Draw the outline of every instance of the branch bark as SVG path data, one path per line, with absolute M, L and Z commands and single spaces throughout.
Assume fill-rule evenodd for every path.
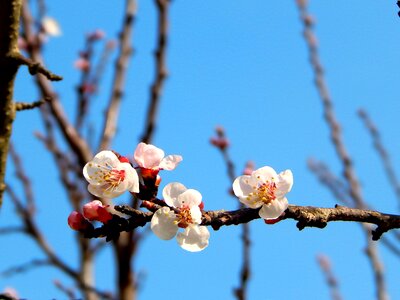
M 12 125 L 15 118 L 15 107 L 13 102 L 14 84 L 19 65 L 12 57 L 18 51 L 17 44 L 19 28 L 19 21 L 22 4 L 22 0 L 0 0 L 0 71 L 1 69 L 0 76 L 0 207 L 3 200 L 3 196 L 6 186 L 4 182 L 5 178 L 6 164 L 10 138 L 12 131 Z

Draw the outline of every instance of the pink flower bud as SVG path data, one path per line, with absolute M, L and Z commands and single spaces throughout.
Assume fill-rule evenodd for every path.
M 84 230 L 90 227 L 91 224 L 88 221 L 82 214 L 76 211 L 72 211 L 74 212 L 71 212 L 68 218 L 68 225 L 69 225 L 71 229 L 79 231 Z
M 85 58 L 79 57 L 74 63 L 75 68 L 84 72 L 87 72 L 89 70 L 90 66 L 90 65 L 89 61 Z
M 107 223 L 108 221 L 112 219 L 112 215 L 105 209 L 109 206 L 103 206 L 103 205 L 100 200 L 95 200 L 88 203 L 83 206 L 83 214 L 88 220 L 93 221 L 99 221 L 103 223 Z
M 88 39 L 93 41 L 103 39 L 105 36 L 105 32 L 99 29 L 98 29 L 94 31 L 88 35 Z
M 223 150 L 229 146 L 229 140 L 224 137 L 212 137 L 210 141 L 212 145 Z
M 251 175 L 254 170 L 255 167 L 254 162 L 250 161 L 249 160 L 246 164 L 244 169 L 242 173 L 244 174 L 242 175 Z

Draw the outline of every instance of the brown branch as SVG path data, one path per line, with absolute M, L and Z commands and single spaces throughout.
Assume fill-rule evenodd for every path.
M 137 7 L 136 0 L 126 0 L 125 14 L 123 22 L 123 27 L 120 34 L 119 45 L 119 54 L 116 60 L 115 67 L 115 72 L 112 90 L 112 94 L 110 98 L 109 104 L 105 115 L 103 131 L 99 149 L 102 150 L 109 148 L 116 131 L 116 125 L 125 82 L 126 71 L 128 67 L 128 63 L 132 52 L 131 41 L 132 29 Z
M 0 0 L 0 71 L 1 69 L 0 76 L 0 207 L 1 207 L 6 186 L 4 182 L 5 180 L 7 156 L 12 129 L 12 125 L 15 118 L 15 109 L 13 101 L 14 87 L 14 82 L 19 66 L 12 58 L 12 54 L 17 50 L 17 44 L 19 28 L 19 23 L 22 0 Z
M 347 206 L 352 206 L 352 200 L 347 186 L 345 186 L 345 183 L 334 175 L 324 163 L 317 161 L 313 159 L 309 159 L 307 163 L 310 170 L 316 175 L 320 182 L 328 188 L 336 199 L 342 203 Z
M 326 282 L 330 290 L 332 300 L 342 300 L 342 298 L 339 291 L 339 286 L 338 281 L 335 276 L 332 270 L 331 265 L 329 258 L 324 255 L 318 255 L 317 258 L 318 263 L 325 277 Z
M 391 214 L 381 213 L 376 211 L 345 207 L 337 205 L 333 208 L 327 208 L 308 206 L 303 206 L 289 205 L 283 216 L 280 217 L 280 221 L 291 219 L 297 221 L 296 226 L 300 231 L 307 227 L 324 228 L 331 222 L 343 221 L 369 224 L 373 224 L 377 226 L 372 232 L 372 240 L 379 240 L 384 232 L 391 230 L 400 228 L 400 216 Z M 129 231 L 142 226 L 151 221 L 153 212 L 146 212 L 124 205 L 113 207 L 117 210 L 131 217 L 127 219 L 114 215 L 112 220 L 98 228 L 90 229 L 84 232 L 85 237 L 90 238 L 95 238 L 105 236 L 109 240 L 117 238 L 120 232 Z M 237 225 L 250 222 L 260 218 L 258 213 L 259 209 L 241 208 L 241 209 L 230 211 L 221 210 L 217 211 L 204 211 L 202 214 L 202 221 L 201 225 L 210 226 L 215 230 L 219 230 L 223 226 Z M 154 211 L 167 204 L 161 202 L 152 204 Z
M 0 235 L 5 234 L 23 233 L 24 233 L 24 229 L 20 227 L 3 227 L 5 228 L 0 228 Z
M 63 79 L 62 77 L 53 73 L 47 69 L 39 62 L 28 58 L 17 52 L 13 54 L 12 58 L 14 59 L 17 64 L 22 65 L 26 65 L 28 68 L 30 74 L 33 75 L 41 74 L 45 76 L 48 80 L 53 81 L 59 81 Z
M 54 91 L 50 83 L 42 76 L 36 76 L 35 80 L 44 99 L 49 97 L 53 100 L 49 102 L 49 106 L 56 123 L 67 143 L 74 153 L 76 154 L 79 164 L 83 167 L 93 156 L 89 147 L 85 141 L 81 137 L 74 127 L 70 122 L 64 112 L 58 96 Z M 28 51 L 32 60 L 39 62 L 43 62 L 40 51 L 41 47 L 39 40 L 32 29 L 33 20 L 27 3 L 25 0 L 22 10 L 21 19 L 24 31 L 24 34 L 28 43 Z
M 20 157 L 14 148 L 13 144 L 10 144 L 10 148 L 9 149 L 11 158 L 14 164 L 15 169 L 17 178 L 19 179 L 22 184 L 27 205 L 27 209 L 33 214 L 35 211 L 35 206 L 31 182 L 29 178 L 26 174 L 26 172 L 23 167 L 22 162 Z
M 30 102 L 15 102 L 15 110 L 17 111 L 30 110 L 39 107 L 47 102 L 51 101 L 51 99 L 49 98 L 45 98 L 47 99 L 44 99 L 29 103 Z
M 323 68 L 318 54 L 317 40 L 313 32 L 314 21 L 311 15 L 308 14 L 307 1 L 303 0 L 298 0 L 297 2 L 302 21 L 304 25 L 304 29 L 303 33 L 308 47 L 309 52 L 310 62 L 314 72 L 316 86 L 323 104 L 324 116 L 327 124 L 330 130 L 331 139 L 338 157 L 343 165 L 343 174 L 349 185 L 349 193 L 356 207 L 363 209 L 367 207 L 363 199 L 360 185 L 353 167 L 352 161 L 344 144 L 342 137 L 339 123 L 336 119 L 331 98 L 325 81 Z M 383 266 L 379 258 L 377 249 L 375 244 L 370 242 L 369 238 L 370 234 L 368 227 L 362 224 L 362 227 L 367 239 L 367 253 L 371 264 L 372 270 L 374 274 L 377 291 L 376 290 L 378 300 L 386 300 L 387 296 L 385 283 Z M 377 239 L 373 232 L 372 239 Z
M 168 38 L 168 17 L 170 2 L 170 0 L 155 0 L 158 14 L 158 42 L 157 49 L 154 54 L 156 62 L 155 67 L 155 76 L 154 81 L 151 87 L 151 96 L 147 113 L 145 128 L 141 141 L 145 143 L 150 143 L 155 130 L 156 124 L 157 113 L 162 92 L 164 82 L 168 74 L 166 64 L 166 53 Z
M 250 258 L 250 247 L 251 245 L 249 224 L 245 223 L 242 226 L 242 232 L 241 236 L 242 244 L 242 255 L 243 259 L 240 274 L 240 286 L 234 289 L 234 294 L 238 300 L 243 300 L 247 299 L 247 288 L 251 273 L 250 266 L 251 265 Z M 223 157 L 226 167 L 228 177 L 231 184 L 236 178 L 235 171 L 235 166 L 229 154 L 228 150 L 229 146 L 229 142 L 223 127 L 217 127 L 216 130 L 217 137 L 211 139 L 211 143 L 220 151 Z M 239 209 L 244 207 L 242 203 L 239 203 Z
M 395 172 L 389 155 L 382 143 L 380 134 L 377 128 L 372 121 L 365 110 L 361 109 L 358 112 L 358 114 L 363 121 L 371 136 L 372 137 L 374 146 L 378 153 L 380 157 L 387 175 L 388 179 L 394 190 L 399 203 L 400 203 L 400 184 Z
M 39 267 L 47 266 L 51 265 L 50 261 L 46 259 L 34 259 L 30 261 L 20 265 L 9 268 L 7 270 L 0 272 L 0 276 L 5 277 L 9 277 L 17 274 L 26 272 Z
M 65 286 L 58 280 L 54 280 L 54 282 L 53 282 L 56 287 L 68 297 L 68 299 L 76 299 L 75 290 L 73 288 L 69 288 Z

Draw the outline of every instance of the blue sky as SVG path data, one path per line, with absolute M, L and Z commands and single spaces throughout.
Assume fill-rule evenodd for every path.
M 230 185 L 220 153 L 208 143 L 216 125 L 224 126 L 231 142 L 230 153 L 236 164 L 237 172 L 241 171 L 246 161 L 252 159 L 258 167 L 269 165 L 280 171 L 291 168 L 294 175 L 294 186 L 288 197 L 290 203 L 301 205 L 332 206 L 337 202 L 307 168 L 306 161 L 311 157 L 324 161 L 338 176 L 342 170 L 329 139 L 329 131 L 322 117 L 322 107 L 316 91 L 295 1 L 178 1 L 171 4 L 170 36 L 167 59 L 169 76 L 165 83 L 154 144 L 171 154 L 181 154 L 185 160 L 175 171 L 163 173 L 162 187 L 169 182 L 178 181 L 201 192 L 207 209 L 235 209 L 239 203 L 226 193 Z M 395 3 L 357 0 L 338 2 L 311 1 L 309 11 L 315 18 L 320 55 L 346 145 L 353 158 L 366 200 L 378 210 L 390 213 L 399 213 L 399 207 L 368 135 L 355 112 L 361 107 L 365 108 L 378 125 L 395 167 L 400 164 L 397 154 L 400 147 L 398 120 L 400 109 L 398 89 L 400 64 L 400 21 Z M 329 292 L 315 258 L 320 252 L 330 257 L 344 297 L 348 299 L 375 299 L 374 286 L 368 260 L 363 253 L 366 243 L 359 224 L 331 223 L 324 229 L 306 229 L 300 232 L 290 220 L 269 227 L 259 220 L 251 223 L 252 255 L 252 276 L 249 288 L 249 299 L 329 299 Z M 237 285 L 241 260 L 240 231 L 238 227 L 228 227 L 211 233 L 210 246 L 201 253 L 188 253 L 179 248 L 175 241 L 164 242 L 149 234 L 139 251 L 135 267 L 143 277 L 139 299 L 156 299 L 162 297 L 198 300 L 209 294 L 216 299 L 233 299 L 232 288 Z M 75 110 L 76 90 L 80 75 L 73 65 L 87 32 L 100 28 L 111 38 L 115 38 L 119 30 L 124 1 L 48 1 L 48 14 L 58 19 L 64 34 L 47 42 L 45 53 L 47 66 L 65 79 L 54 85 L 71 119 Z M 57 174 L 51 158 L 32 133 L 43 129 L 38 112 L 19 112 L 15 123 L 13 139 L 26 164 L 27 172 L 32 178 L 39 208 L 37 220 L 53 247 L 72 265 L 77 265 L 77 254 L 73 234 L 67 226 L 66 219 L 71 209 L 57 180 Z M 132 155 L 142 131 L 154 70 L 153 53 L 155 46 L 156 11 L 152 1 L 140 1 L 133 34 L 134 54 L 130 62 L 117 137 L 113 145 L 115 150 L 127 155 Z M 0 289 L 9 286 L 16 288 L 22 297 L 30 299 L 66 299 L 51 282 L 57 278 L 67 285 L 73 284 L 59 272 L 50 268 L 43 268 L 9 278 L 0 278 Z M 43 256 L 34 244 L 23 236 L 2 236 L 5 246 L 0 264 L 2 269 Z M 112 252 L 107 247 L 98 258 L 96 280 L 102 289 L 113 289 L 114 273 Z M 392 299 L 398 299 L 399 260 L 380 245 L 381 254 L 386 270 L 388 289 Z M 91 120 L 95 126 L 101 127 L 103 110 L 110 95 L 111 64 L 101 84 Z M 26 70 L 22 69 L 18 76 L 15 96 L 17 100 L 35 100 L 39 96 Z M 1 213 L 0 226 L 19 223 L 7 197 Z M 13 166 L 8 164 L 8 181 L 18 190 L 18 184 L 13 175 Z M 125 199 L 121 197 L 116 202 L 123 203 Z

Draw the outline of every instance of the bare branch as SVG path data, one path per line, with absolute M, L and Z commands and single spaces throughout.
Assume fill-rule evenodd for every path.
M 132 27 L 137 7 L 136 0 L 126 0 L 125 16 L 123 22 L 123 27 L 120 34 L 119 49 L 119 54 L 115 64 L 115 72 L 112 93 L 107 110 L 105 115 L 103 131 L 99 149 L 101 150 L 107 149 L 110 145 L 111 141 L 115 134 L 116 130 L 116 126 L 125 80 L 125 76 L 130 56 L 132 52 L 131 43 Z
M 340 294 L 339 289 L 338 281 L 333 273 L 331 266 L 331 264 L 329 258 L 324 255 L 318 255 L 317 258 L 318 263 L 325 277 L 326 282 L 330 289 L 331 295 L 332 300 L 342 300 L 342 298 Z
M 242 265 L 240 273 L 240 286 L 234 289 L 234 294 L 238 300 L 243 300 L 247 299 L 247 288 L 251 273 L 250 266 L 251 265 L 250 258 L 250 251 L 251 241 L 249 237 L 250 235 L 250 231 L 249 224 L 245 223 L 242 226 L 242 232 L 241 236 L 242 244 L 242 257 L 243 255 Z M 228 152 L 229 142 L 225 132 L 224 128 L 219 126 L 216 130 L 217 137 L 211 138 L 211 142 L 221 153 L 223 157 L 226 167 L 228 177 L 231 184 L 236 178 L 235 171 L 235 166 Z M 241 202 L 238 208 L 243 208 L 244 206 Z
M 347 181 L 349 186 L 349 193 L 357 208 L 363 209 L 367 207 L 363 199 L 359 182 L 353 167 L 351 158 L 344 144 L 342 137 L 339 123 L 336 119 L 331 98 L 325 81 L 323 69 L 318 54 L 317 40 L 313 32 L 314 21 L 311 15 L 308 14 L 307 1 L 303 0 L 298 0 L 297 3 L 304 26 L 304 36 L 309 50 L 310 62 L 314 72 L 316 86 L 323 104 L 324 114 L 325 119 L 330 131 L 331 139 L 338 157 L 343 165 L 343 174 Z M 385 300 L 388 298 L 384 279 L 384 271 L 378 255 L 378 252 L 375 244 L 370 242 L 369 238 L 370 234 L 368 227 L 362 225 L 365 234 L 367 239 L 368 255 L 375 278 L 377 298 L 380 300 Z M 372 239 L 376 238 L 373 233 Z
M 40 74 L 44 75 L 48 80 L 55 81 L 59 81 L 63 79 L 61 76 L 54 74 L 45 68 L 41 63 L 25 57 L 22 54 L 18 53 L 14 53 L 12 57 L 18 65 L 26 65 L 28 68 L 31 75 L 35 75 Z
M 41 76 L 36 76 L 36 81 L 41 93 L 44 98 L 50 97 L 53 100 L 49 102 L 49 106 L 53 115 L 57 125 L 69 146 L 73 150 L 77 157 L 79 164 L 83 167 L 93 156 L 89 147 L 85 141 L 81 137 L 74 127 L 69 121 L 64 112 L 58 96 L 54 91 L 50 83 Z M 29 45 L 28 50 L 31 59 L 38 62 L 42 62 L 43 60 L 40 53 L 40 45 L 38 39 L 32 30 L 32 17 L 27 3 L 25 1 L 22 10 L 21 18 L 26 39 Z
M 13 161 L 15 167 L 16 173 L 17 178 L 21 181 L 24 191 L 25 198 L 27 203 L 27 209 L 31 212 L 29 213 L 34 213 L 35 209 L 35 206 L 31 182 L 25 171 L 23 167 L 22 162 L 19 156 L 15 150 L 13 144 L 10 144 L 10 155 Z
M 50 98 L 46 98 L 44 99 L 29 103 L 30 102 L 16 102 L 15 105 L 15 110 L 17 111 L 30 110 L 39 107 L 49 101 L 51 101 L 51 99 Z
M 23 228 L 19 227 L 10 227 L 12 226 L 8 227 L 0 228 L 0 235 L 7 234 L 20 233 L 24 233 L 24 232 Z
M 147 113 L 146 122 L 144 133 L 141 139 L 143 143 L 149 143 L 152 139 L 155 130 L 157 114 L 164 81 L 168 74 L 166 64 L 166 53 L 168 38 L 168 17 L 170 2 L 170 0 L 155 0 L 158 13 L 158 42 L 157 49 L 155 52 L 155 58 L 156 62 L 155 67 L 155 78 L 151 88 L 151 96 Z
M 5 190 L 6 186 L 4 182 L 5 180 L 7 156 L 12 129 L 12 125 L 15 118 L 15 109 L 13 101 L 14 87 L 14 82 L 18 69 L 18 65 L 10 56 L 17 48 L 17 42 L 19 30 L 19 23 L 22 0 L 1 0 L 0 3 L 0 64 L 0 122 L 0 208 L 3 200 L 3 194 Z
M 400 184 L 395 172 L 389 155 L 382 143 L 380 134 L 377 128 L 372 121 L 365 110 L 361 109 L 357 112 L 363 121 L 371 136 L 373 140 L 373 143 L 380 157 L 390 183 L 394 189 L 397 198 L 400 205 Z
M 9 277 L 17 274 L 26 272 L 39 267 L 47 266 L 51 265 L 50 261 L 46 259 L 34 259 L 30 261 L 20 265 L 12 267 L 0 273 L 0 276 L 5 277 Z

